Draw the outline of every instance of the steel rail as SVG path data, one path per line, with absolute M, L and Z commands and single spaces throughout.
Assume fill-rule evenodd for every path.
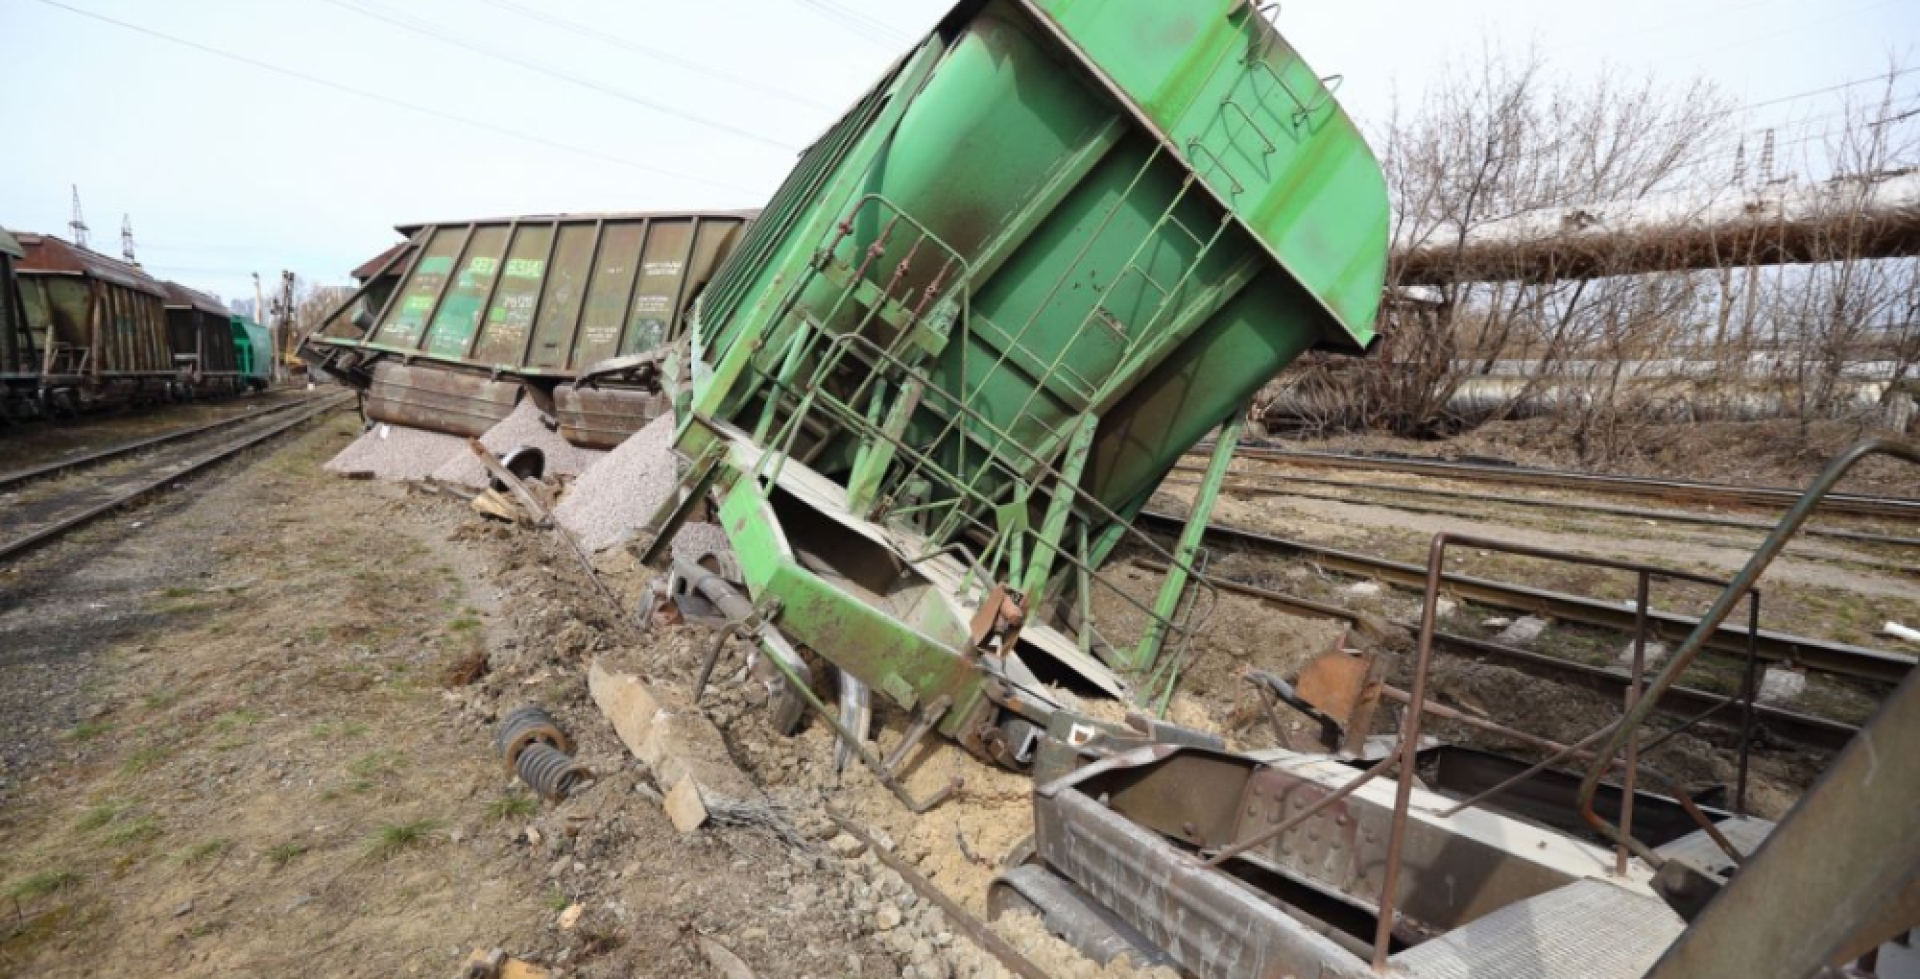
M 1408 473 L 1466 480 L 1535 485 L 1687 501 L 1761 507 L 1788 508 L 1802 496 L 1802 490 L 1774 487 L 1746 487 L 1697 481 L 1418 459 L 1388 459 L 1344 454 L 1272 449 L 1242 446 L 1237 453 L 1242 458 L 1308 467 Z M 1920 499 L 1836 493 L 1821 501 L 1819 509 L 1824 513 L 1884 517 L 1920 518 Z
M 1610 603 L 1557 592 L 1448 572 L 1443 579 L 1450 594 L 1493 606 L 1628 632 L 1632 630 L 1636 615 L 1631 605 Z M 1890 683 L 1900 682 L 1917 663 L 1913 656 L 1760 629 L 1756 637 L 1760 658 L 1772 661 L 1794 663 L 1828 673 Z M 1207 526 L 1207 535 L 1220 542 L 1305 556 L 1323 567 L 1413 588 L 1424 587 L 1425 573 L 1417 566 L 1215 523 Z M 1747 646 L 1747 629 L 1739 624 L 1723 621 L 1704 638 L 1708 648 L 1743 656 Z M 1699 618 L 1656 611 L 1648 616 L 1654 637 L 1677 638 L 1696 628 Z M 1180 516 L 1143 510 L 1137 521 L 1177 530 L 1186 523 Z
M 1435 632 L 1436 649 L 1451 655 L 1494 660 L 1536 677 L 1586 689 L 1617 700 L 1629 689 L 1632 680 L 1625 671 L 1607 669 L 1502 644 L 1444 632 Z M 1756 717 L 1767 731 L 1795 744 L 1826 751 L 1840 751 L 1858 732 L 1858 727 L 1825 718 L 1761 704 L 1755 706 Z M 1221 590 L 1273 603 L 1306 616 L 1360 623 L 1362 614 L 1345 608 L 1214 576 L 1210 581 Z M 1692 717 L 1737 699 L 1694 688 L 1673 686 L 1662 695 L 1656 709 L 1671 716 Z M 1396 619 L 1393 624 L 1413 631 L 1418 623 Z M 1145 569 L 1158 570 L 1156 562 L 1135 561 Z
M 1441 509 L 1417 509 L 1402 503 L 1342 498 L 1336 495 L 1298 492 L 1295 486 L 1306 485 L 1481 503 L 1541 508 L 1712 527 L 1770 532 L 1774 525 L 1768 522 L 1669 510 L 1657 510 L 1532 497 L 1484 494 L 1391 484 L 1373 484 L 1265 473 L 1234 471 L 1224 489 L 1265 496 L 1290 495 L 1310 499 L 1377 506 L 1447 515 L 1464 515 L 1461 511 Z M 1860 543 L 1900 546 L 1920 546 L 1920 537 L 1906 537 L 1840 529 L 1808 527 L 1804 534 Z M 1196 485 L 1193 479 L 1168 479 L 1164 485 Z M 1176 472 L 1197 472 L 1202 468 L 1183 463 L 1175 467 Z
M 308 410 L 188 462 L 181 468 L 171 469 L 156 478 L 148 479 L 101 502 L 9 541 L 0 542 L 0 561 L 11 559 L 49 542 L 64 534 L 157 491 L 174 482 L 214 465 L 314 418 L 352 403 L 350 397 L 342 397 L 317 406 L 309 406 Z M 254 416 L 251 420 L 258 421 L 261 416 Z
M 229 427 L 235 427 L 316 402 L 323 395 L 296 398 L 264 409 L 109 447 L 82 455 L 0 475 L 0 491 L 35 480 L 50 477 L 76 469 L 109 461 L 147 449 Z

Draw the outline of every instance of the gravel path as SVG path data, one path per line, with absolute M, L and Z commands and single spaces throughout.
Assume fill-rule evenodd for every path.
M 676 422 L 670 413 L 653 421 L 604 456 L 576 480 L 554 512 L 555 519 L 574 534 L 587 549 L 598 552 L 619 542 L 627 533 L 646 522 L 678 485 L 680 464 L 671 446 Z
M 324 465 L 326 471 L 343 474 L 366 472 L 377 478 L 392 481 L 417 481 L 425 479 L 457 456 L 470 454 L 459 437 L 380 422 Z
M 541 449 L 546 456 L 546 477 L 580 475 L 606 454 L 598 450 L 579 448 L 568 443 L 555 431 L 549 430 L 542 421 L 539 408 L 528 398 L 522 401 L 516 410 L 481 437 L 481 442 L 496 455 L 502 455 L 518 447 L 529 446 Z M 485 466 L 469 451 L 463 451 L 434 470 L 431 474 L 435 479 L 479 489 L 488 487 L 489 479 Z

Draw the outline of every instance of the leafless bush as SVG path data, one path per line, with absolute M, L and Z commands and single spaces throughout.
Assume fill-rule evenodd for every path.
M 1589 460 L 1602 461 L 1649 422 L 1755 412 L 1812 420 L 1861 413 L 1858 382 L 1867 364 L 1874 379 L 1890 376 L 1886 398 L 1920 374 L 1920 279 L 1913 259 L 1870 259 L 1861 247 L 1870 181 L 1833 184 L 1834 212 L 1800 264 L 1781 266 L 1776 244 L 1758 233 L 1713 240 L 1703 263 L 1698 240 L 1673 244 L 1652 236 L 1605 237 L 1572 268 L 1491 268 L 1417 284 L 1406 275 L 1405 255 L 1452 252 L 1465 268 L 1466 248 L 1521 216 L 1557 211 L 1572 221 L 1587 207 L 1636 201 L 1674 223 L 1761 191 L 1729 99 L 1703 81 L 1676 92 L 1649 80 L 1574 84 L 1556 79 L 1538 57 L 1516 62 L 1489 54 L 1473 72 L 1457 72 L 1410 112 L 1397 113 L 1380 138 L 1394 214 L 1394 263 L 1377 352 L 1360 365 L 1311 359 L 1269 394 L 1277 412 L 1308 431 L 1356 426 L 1410 435 L 1441 433 L 1480 421 L 1547 412 L 1564 424 Z M 1807 172 L 1883 175 L 1920 162 L 1911 111 L 1902 119 L 1892 71 L 1883 90 L 1849 108 L 1847 125 L 1801 164 Z

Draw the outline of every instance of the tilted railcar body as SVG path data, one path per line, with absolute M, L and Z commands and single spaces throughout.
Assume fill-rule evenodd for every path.
M 674 213 L 535 216 L 400 227 L 409 244 L 367 264 L 361 293 L 304 345 L 309 361 L 368 390 L 367 411 L 372 418 L 464 435 L 480 434 L 511 412 L 524 392 L 558 415 L 564 436 L 578 444 L 610 448 L 666 409 L 655 378 L 658 350 L 679 335 L 683 313 L 734 245 L 753 215 L 744 212 Z M 356 327 L 347 321 L 383 290 L 389 293 L 370 320 Z
M 1388 213 L 1383 174 L 1361 136 L 1324 84 L 1253 6 L 1239 0 L 995 0 L 961 4 L 802 158 L 693 313 L 687 362 L 673 366 L 691 498 L 712 487 L 749 591 L 779 632 L 905 708 L 931 710 L 942 732 L 1003 763 L 1022 765 L 1052 702 L 1045 682 L 1139 700 L 1163 684 L 1203 603 L 1185 589 L 1193 552 L 1183 546 L 1153 608 L 1107 589 L 1093 572 L 1130 536 L 1128 525 L 1182 454 L 1218 425 L 1229 436 L 1258 387 L 1311 347 L 1358 352 L 1370 345 L 1387 262 Z M 1132 604 L 1095 626 L 1093 608 Z
M 103 401 L 162 399 L 172 392 L 181 375 L 174 363 L 165 312 L 166 293 L 161 284 L 132 265 L 78 247 L 53 236 L 23 233 L 16 237 L 25 252 L 18 269 L 18 280 L 34 348 L 41 356 L 41 392 L 44 398 L 60 406 L 76 408 Z

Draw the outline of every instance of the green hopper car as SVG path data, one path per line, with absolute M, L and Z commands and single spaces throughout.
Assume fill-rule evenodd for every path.
M 682 499 L 716 496 L 763 638 L 807 646 L 839 668 L 850 689 L 871 688 L 983 756 L 1020 768 L 1058 700 L 1057 687 L 1149 704 L 1172 689 L 1186 635 L 1211 604 L 1189 584 L 1198 535 L 1167 548 L 1138 536 L 1129 525 L 1184 452 L 1217 429 L 1221 470 L 1255 390 L 1308 349 L 1361 352 L 1370 345 L 1387 263 L 1388 208 L 1381 168 L 1329 89 L 1252 5 L 1236 0 L 995 0 L 961 4 L 806 153 L 696 306 L 675 377 L 680 451 L 692 461 Z M 1096 572 L 1123 546 L 1154 548 L 1174 569 L 1146 599 L 1109 586 Z M 656 529 L 675 527 L 691 504 L 661 513 Z M 1194 509 L 1204 523 L 1220 473 Z

